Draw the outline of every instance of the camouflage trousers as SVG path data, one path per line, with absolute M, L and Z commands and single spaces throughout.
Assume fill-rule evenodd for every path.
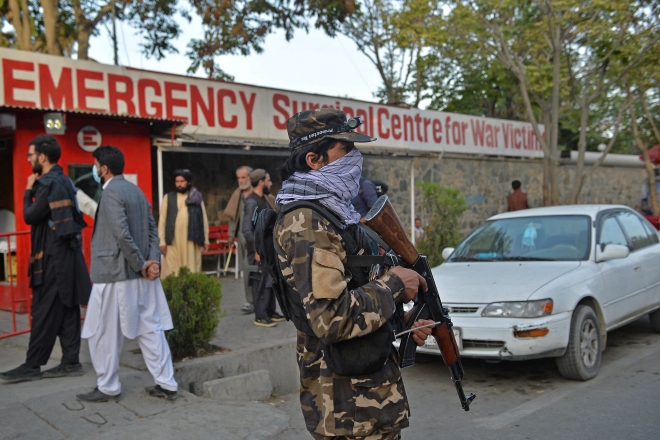
M 377 434 L 364 437 L 331 436 L 325 436 L 314 433 L 310 433 L 315 440 L 401 440 L 401 431 L 392 432 L 381 434 Z

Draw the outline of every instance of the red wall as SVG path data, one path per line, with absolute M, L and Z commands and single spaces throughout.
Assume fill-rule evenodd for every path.
M 62 148 L 62 156 L 58 163 L 62 166 L 66 174 L 69 164 L 93 164 L 94 160 L 91 153 L 84 150 L 78 145 L 77 136 L 78 132 L 83 126 L 92 125 L 100 131 L 102 136 L 102 145 L 112 145 L 118 147 L 125 154 L 125 174 L 138 174 L 138 184 L 151 204 L 152 200 L 152 179 L 150 134 L 148 123 L 125 122 L 79 115 L 66 114 L 66 133 L 62 135 L 55 135 Z M 32 173 L 31 167 L 27 160 L 28 142 L 40 134 L 44 134 L 43 113 L 39 112 L 16 112 L 16 130 L 14 138 L 13 159 L 15 211 L 16 215 L 16 230 L 21 231 L 30 229 L 23 221 L 23 197 L 28 176 Z M 86 218 L 91 227 L 92 221 Z

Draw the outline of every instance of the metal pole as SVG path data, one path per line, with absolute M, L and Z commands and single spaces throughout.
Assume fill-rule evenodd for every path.
M 415 245 L 415 186 L 414 169 L 415 161 L 414 157 L 411 162 L 410 177 L 410 191 L 411 195 L 410 196 L 411 226 L 411 242 Z
M 162 149 L 159 147 L 157 147 L 157 162 L 158 184 L 158 201 L 157 201 L 159 209 L 159 216 L 161 215 L 162 201 L 164 196 L 163 191 L 164 191 L 163 186 L 163 178 L 162 155 Z

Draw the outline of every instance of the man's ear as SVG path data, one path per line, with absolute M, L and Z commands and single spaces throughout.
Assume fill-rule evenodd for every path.
M 311 152 L 308 152 L 305 157 L 307 165 L 313 170 L 320 170 L 325 164 L 322 160 L 320 156 L 315 153 Z

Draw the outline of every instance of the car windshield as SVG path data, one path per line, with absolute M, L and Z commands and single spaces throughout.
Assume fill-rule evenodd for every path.
M 577 261 L 589 259 L 591 237 L 590 228 L 591 222 L 590 217 L 575 215 L 564 216 L 547 216 L 501 219 L 487 222 L 480 226 L 461 243 L 449 258 L 448 262 L 483 261 Z

